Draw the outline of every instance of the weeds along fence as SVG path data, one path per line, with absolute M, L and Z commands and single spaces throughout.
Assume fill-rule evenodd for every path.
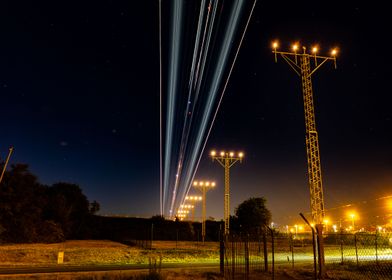
M 252 273 L 262 271 L 269 272 L 273 280 L 276 269 L 299 269 L 306 268 L 313 271 L 314 279 L 317 279 L 317 268 L 316 264 L 317 248 L 313 242 L 312 233 L 290 234 L 283 234 L 272 230 L 268 230 L 261 234 L 256 236 L 242 235 L 225 237 L 221 242 L 221 271 L 227 279 L 248 279 Z M 338 233 L 325 235 L 324 240 L 325 259 L 328 274 L 338 273 L 348 279 L 392 279 L 392 233 L 364 233 L 348 234 Z

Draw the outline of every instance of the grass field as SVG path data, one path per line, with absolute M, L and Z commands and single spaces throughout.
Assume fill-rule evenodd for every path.
M 76 265 L 93 264 L 147 264 L 152 260 L 160 260 L 165 263 L 188 262 L 195 262 L 204 263 L 219 262 L 219 253 L 218 244 L 207 242 L 203 245 L 202 244 L 196 245 L 190 242 L 176 242 L 157 241 L 153 243 L 153 249 L 149 250 L 136 247 L 131 247 L 120 243 L 109 241 L 93 241 L 95 240 L 79 241 L 75 240 L 62 243 L 46 244 L 22 244 L 0 245 L 0 266 L 46 265 L 57 264 L 58 252 L 64 252 L 64 264 Z
M 48 244 L 16 244 L 0 245 L 0 268 L 24 266 L 44 266 L 57 265 L 58 252 L 64 252 L 64 265 L 73 265 L 148 264 L 152 262 L 191 264 L 196 263 L 219 264 L 219 244 L 215 242 L 198 243 L 192 242 L 154 241 L 152 250 L 144 249 L 110 241 L 102 240 L 97 241 L 91 240 L 83 241 L 75 240 L 62 243 Z M 161 278 L 149 278 L 148 269 L 143 272 L 126 271 L 47 274 L 43 275 L 7 276 L 0 276 L 1 279 L 97 279 L 136 279 L 173 279 L 177 280 L 184 279 L 221 279 L 217 267 L 205 270 L 193 268 L 190 272 L 185 269 L 174 269 L 174 271 L 162 271 Z M 371 271 L 377 272 L 381 263 L 375 265 L 373 260 L 376 252 L 370 248 L 366 248 L 359 256 L 360 268 L 366 270 L 361 272 L 356 265 L 356 259 L 355 250 L 344 250 L 344 264 L 341 263 L 341 252 L 338 246 L 326 246 L 326 252 L 327 272 L 330 279 L 370 279 L 367 274 Z M 312 279 L 312 266 L 313 258 L 311 246 L 295 248 L 295 268 L 291 267 L 291 255 L 289 251 L 277 248 L 275 255 L 276 279 Z M 386 248 L 377 251 L 378 261 L 387 261 L 388 269 L 391 259 L 392 251 Z M 250 255 L 251 261 L 262 263 L 260 252 L 252 251 Z M 265 279 L 270 278 L 270 274 L 261 273 L 254 279 Z M 390 279 L 381 277 L 376 279 Z M 271 256 L 269 251 L 269 261 Z

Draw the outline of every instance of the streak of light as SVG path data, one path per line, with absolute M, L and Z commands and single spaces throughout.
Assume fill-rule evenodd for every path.
M 166 201 L 168 193 L 169 183 L 169 174 L 171 162 L 173 132 L 174 122 L 175 104 L 178 85 L 178 75 L 179 61 L 180 47 L 182 10 L 183 8 L 183 0 L 174 0 L 174 8 L 172 22 L 172 27 L 171 50 L 169 62 L 170 67 L 169 70 L 169 80 L 167 113 L 166 128 L 165 158 L 164 186 L 164 201 Z M 175 198 L 175 196 L 172 196 L 172 204 Z M 174 194 L 177 192 L 174 190 Z M 171 207 L 171 212 L 173 212 Z
M 179 155 L 177 171 L 176 171 L 179 176 L 177 176 L 174 185 L 174 189 L 177 190 L 179 182 L 179 177 L 181 177 L 185 151 L 187 146 L 189 134 L 190 129 L 193 115 L 189 117 L 188 114 L 191 104 L 193 105 L 191 111 L 193 112 L 195 108 L 196 100 L 192 103 L 192 84 L 194 79 L 195 74 L 194 71 L 196 60 L 197 55 L 198 55 L 200 35 L 200 30 L 202 26 L 202 22 L 204 15 L 204 11 L 205 1 L 202 1 L 199 16 L 199 20 L 194 51 L 192 62 L 192 65 L 190 79 L 190 84 L 188 96 L 188 100 L 185 111 L 185 120 L 183 125 Z M 174 205 L 173 205 L 176 198 L 174 197 L 171 204 L 170 209 L 173 210 Z M 207 23 L 208 21 L 209 13 L 207 16 Z M 202 43 L 201 50 L 203 47 Z
M 160 201 L 160 214 L 162 217 L 164 213 L 163 186 L 163 139 L 162 134 L 163 136 L 162 119 L 162 0 L 159 0 L 159 63 L 160 71 L 159 84 L 160 98 L 159 96 L 160 115 L 160 121 L 159 119 L 160 127 L 160 132 L 159 130 L 160 138 L 160 144 L 159 142 L 160 148 Z
M 235 35 L 239 27 L 240 17 L 244 9 L 246 0 L 235 1 L 231 7 L 230 14 L 217 53 L 214 57 L 217 62 L 209 66 L 207 81 L 204 76 L 210 50 L 210 44 L 214 32 L 215 20 L 219 2 L 210 0 L 206 11 L 206 0 L 202 0 L 200 9 L 191 67 L 189 75 L 189 88 L 182 126 L 181 135 L 174 135 L 176 123 L 174 124 L 177 98 L 180 101 L 180 46 L 183 5 L 181 0 L 173 0 L 173 6 L 171 28 L 170 52 L 169 56 L 168 89 L 165 148 L 163 171 L 162 204 L 161 208 L 164 214 L 167 209 L 171 216 L 176 213 L 184 200 L 190 189 L 215 120 L 244 37 L 257 0 L 255 0 L 232 63 L 229 61 L 234 44 Z M 225 76 L 226 70 L 228 63 L 232 64 L 226 78 Z M 179 137 L 181 141 L 179 146 L 174 146 Z M 223 79 L 226 79 L 222 91 L 220 91 Z M 204 92 L 198 104 L 200 92 Z M 220 94 L 219 103 L 215 102 Z M 197 114 L 197 120 L 192 120 Z M 166 206 L 166 202 L 171 202 Z M 179 147 L 177 151 L 175 147 Z
M 217 9 L 218 1 L 215 0 L 212 13 L 210 16 L 211 9 L 209 8 L 208 11 L 204 31 L 203 38 L 201 44 L 199 58 L 198 60 L 196 73 L 190 73 L 195 75 L 195 77 L 191 76 L 191 79 L 195 78 L 197 86 L 195 93 L 194 102 L 193 102 L 191 111 L 195 111 L 196 104 L 200 90 L 200 86 L 203 74 L 207 56 L 212 32 L 214 25 L 214 21 Z M 184 158 L 190 132 L 193 116 L 193 115 L 188 116 L 187 113 L 190 109 L 189 109 L 192 91 L 194 89 L 191 87 L 189 91 L 187 106 L 185 113 L 185 119 L 183 128 L 182 132 L 180 149 L 179 162 L 177 173 L 181 177 Z M 180 181 L 177 177 L 174 186 L 177 191 Z M 200 59 L 202 64 L 200 75 L 199 73 L 200 63 Z M 174 205 L 174 200 L 172 200 L 171 210 Z M 207 40 L 205 40 L 206 32 L 207 34 Z M 191 164 L 190 168 L 195 168 Z M 203 20 L 202 16 L 199 20 Z M 193 55 L 197 55 L 196 51 Z M 211 5 L 211 0 L 209 6 Z M 203 8 L 204 6 L 200 7 Z M 198 25 L 201 26 L 201 24 Z
M 199 152 L 202 140 L 202 134 L 203 136 L 207 127 L 207 122 L 212 110 L 214 102 L 218 89 L 218 87 L 223 75 L 224 69 L 226 65 L 231 47 L 230 44 L 233 39 L 235 31 L 238 25 L 239 17 L 243 7 L 244 2 L 240 0 L 240 5 L 233 8 L 230 23 L 227 28 L 222 50 L 214 73 L 213 84 L 211 87 L 207 106 L 204 112 L 196 143 L 191 159 L 191 163 L 194 168 L 188 170 L 185 183 L 186 189 L 181 199 L 181 204 L 182 204 L 191 187 L 191 183 L 194 179 L 196 173 L 202 156 L 216 117 L 226 89 L 241 46 L 252 15 L 257 1 L 255 0 L 254 2 L 239 44 L 223 89 L 211 123 L 207 135 L 204 140 L 203 146 L 201 152 Z M 197 163 L 195 162 L 197 157 Z

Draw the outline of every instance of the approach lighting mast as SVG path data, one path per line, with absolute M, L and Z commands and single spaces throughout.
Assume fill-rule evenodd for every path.
M 286 52 L 276 50 L 279 46 L 278 42 L 273 42 L 272 46 L 275 57 L 275 62 L 277 62 L 277 55 L 280 55 L 301 79 L 302 83 L 306 133 L 306 143 L 308 170 L 308 176 L 310 191 L 311 208 L 312 218 L 316 226 L 318 237 L 322 244 L 322 234 L 323 222 L 325 214 L 320 157 L 318 135 L 316 127 L 311 76 L 323 65 L 328 61 L 332 61 L 336 69 L 336 61 L 337 49 L 332 49 L 329 56 L 322 56 L 318 55 L 319 47 L 315 46 L 311 48 L 311 53 L 307 52 L 306 47 L 302 46 L 303 53 L 299 52 L 300 46 L 298 43 L 292 44 L 292 51 Z M 324 254 L 323 249 L 319 256 L 321 265 L 319 274 L 324 275 Z
M 213 161 L 216 160 L 224 169 L 224 183 L 225 187 L 224 194 L 224 234 L 228 236 L 230 227 L 229 223 L 230 217 L 230 169 L 234 164 L 238 162 L 242 162 L 244 156 L 243 152 L 236 153 L 232 152 L 228 152 L 222 151 L 218 154 L 214 149 L 210 154 Z
M 216 184 L 215 182 L 205 181 L 194 181 L 193 184 L 194 187 L 202 192 L 202 240 L 204 244 L 206 233 L 206 192 L 216 186 Z

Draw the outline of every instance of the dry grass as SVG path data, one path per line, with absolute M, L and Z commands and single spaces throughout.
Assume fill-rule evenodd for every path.
M 90 240 L 84 241 L 75 240 L 62 243 L 48 244 L 22 244 L 0 245 L 0 266 L 13 266 L 52 265 L 57 263 L 57 256 L 60 251 L 64 251 L 64 263 L 72 265 L 99 264 L 148 264 L 150 259 L 160 260 L 165 263 L 190 262 L 198 262 L 202 263 L 209 262 L 219 262 L 219 252 L 217 243 L 212 243 L 195 246 L 195 242 L 170 242 L 158 241 L 153 244 L 154 250 L 148 250 L 129 246 L 119 243 L 105 240 L 99 241 Z

